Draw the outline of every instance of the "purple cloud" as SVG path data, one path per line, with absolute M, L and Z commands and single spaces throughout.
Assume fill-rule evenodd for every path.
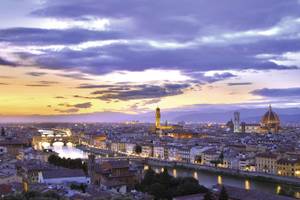
M 267 97 L 300 97 L 300 88 L 296 87 L 297 88 L 265 88 L 252 91 L 251 94 L 256 95 Z
M 10 42 L 15 44 L 24 45 L 43 45 L 66 44 L 76 44 L 92 40 L 101 40 L 116 39 L 120 38 L 120 34 L 116 32 L 108 31 L 94 31 L 82 29 L 70 29 L 62 30 L 34 28 L 12 28 L 8 29 L 4 29 L 0 30 L 0 42 Z

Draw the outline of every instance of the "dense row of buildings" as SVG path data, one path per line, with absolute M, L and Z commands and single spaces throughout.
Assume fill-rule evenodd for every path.
M 260 123 L 251 123 L 241 122 L 240 119 L 240 112 L 234 112 L 234 120 L 230 120 L 227 124 L 227 125 L 230 129 L 232 131 L 235 133 L 259 133 L 263 134 L 270 133 L 277 133 L 281 130 L 279 117 L 276 112 L 273 111 L 271 105 L 270 105 L 268 110 L 262 117 Z
M 51 125 L 33 125 L 29 128 L 22 125 L 18 127 L 12 126 L 6 129 L 8 134 L 0 135 L 0 184 L 10 185 L 21 190 L 39 189 L 41 191 L 47 190 L 49 186 L 58 185 L 64 188 L 54 188 L 64 195 L 74 196 L 69 183 L 86 184 L 91 188 L 90 195 L 98 194 L 107 195 L 117 194 L 119 195 L 128 194 L 135 184 L 142 179 L 144 165 L 140 162 L 147 160 L 169 164 L 180 163 L 192 166 L 204 166 L 208 168 L 224 168 L 232 172 L 245 171 L 260 175 L 266 174 L 296 178 L 300 178 L 300 127 L 281 127 L 279 117 L 270 106 L 268 110 L 263 116 L 260 124 L 247 124 L 240 121 L 240 116 L 237 111 L 234 115 L 234 120 L 226 124 L 183 124 L 179 125 L 161 124 L 161 115 L 159 107 L 155 113 L 155 124 L 147 123 L 129 123 L 81 124 L 59 124 L 55 126 Z M 49 156 L 58 154 L 42 148 L 41 142 L 49 142 L 50 146 L 55 142 L 62 142 L 65 146 L 69 141 L 95 153 L 100 152 L 110 158 L 100 158 L 90 155 L 87 161 L 88 169 L 85 174 L 82 170 L 59 167 L 47 163 Z M 139 160 L 133 163 L 115 156 L 123 158 L 129 158 Z M 145 199 L 145 194 L 139 194 L 140 199 Z M 30 139 L 32 144 L 36 149 L 30 148 Z

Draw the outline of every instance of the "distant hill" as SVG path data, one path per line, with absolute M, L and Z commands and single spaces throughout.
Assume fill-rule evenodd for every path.
M 267 110 L 266 108 L 240 109 L 230 109 L 208 108 L 200 108 L 202 109 L 186 111 L 184 109 L 176 111 L 167 111 L 162 110 L 162 120 L 161 118 L 162 123 L 167 120 L 168 122 L 175 123 L 182 121 L 189 122 L 211 122 L 224 123 L 228 121 L 233 118 L 234 111 L 240 111 L 241 120 L 250 123 L 254 123 L 259 122 L 262 116 Z M 118 112 L 100 112 L 85 114 L 55 115 L 57 116 L 48 115 L 44 116 L 39 115 L 25 116 L 0 116 L 0 123 L 9 122 L 23 122 L 27 123 L 32 122 L 122 122 L 132 120 L 137 120 L 143 122 L 154 122 L 154 118 L 155 114 L 153 110 L 153 112 L 149 112 L 140 114 L 129 114 Z M 300 108 L 280 108 L 276 109 L 273 109 L 279 116 L 283 124 L 284 123 L 291 123 L 300 122 Z

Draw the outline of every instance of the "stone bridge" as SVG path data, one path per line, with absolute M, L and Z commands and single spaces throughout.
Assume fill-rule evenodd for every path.
M 78 136 L 74 136 L 72 135 L 70 130 L 68 129 L 55 129 L 51 130 L 39 130 L 40 135 L 32 137 L 32 146 L 36 148 L 41 149 L 41 144 L 45 142 L 49 143 L 51 145 L 56 142 L 63 142 L 65 146 L 68 143 L 78 144 L 79 139 Z

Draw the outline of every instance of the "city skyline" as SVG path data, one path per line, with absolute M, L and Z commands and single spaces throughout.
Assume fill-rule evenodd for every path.
M 286 109 L 289 115 L 289 108 L 299 108 L 300 101 L 300 48 L 298 44 L 300 39 L 300 2 L 296 0 L 287 1 L 271 0 L 262 2 L 258 0 L 250 1 L 186 1 L 188 2 L 164 0 L 159 3 L 133 0 L 125 1 L 96 1 L 92 0 L 63 2 L 56 0 L 11 0 L 1 2 L 0 15 L 0 116 L 4 117 L 8 116 L 13 121 L 14 117 L 74 115 L 112 112 L 130 114 L 142 114 L 152 112 L 157 106 L 170 112 L 181 110 L 198 111 L 209 106 L 222 110 L 241 108 L 266 108 L 269 103 L 275 108 Z

